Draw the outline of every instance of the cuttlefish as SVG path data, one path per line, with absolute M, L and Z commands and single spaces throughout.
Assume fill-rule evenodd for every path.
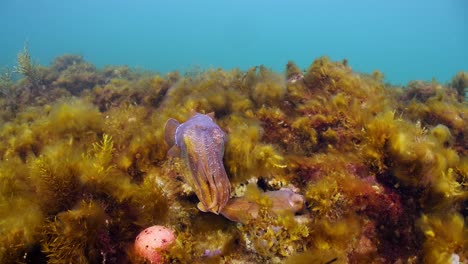
M 298 194 L 287 188 L 283 188 L 275 191 L 268 191 L 261 194 L 261 196 L 269 200 L 271 203 L 268 207 L 268 211 L 271 216 L 276 216 L 291 213 L 296 213 L 303 210 L 305 201 L 304 197 L 302 195 Z M 223 216 L 232 221 L 243 223 L 248 223 L 250 220 L 255 219 L 259 216 L 261 205 L 256 201 L 247 197 L 237 197 L 230 200 L 221 212 Z
M 206 114 L 195 113 L 192 117 L 182 124 L 172 118 L 167 121 L 165 127 L 165 140 L 170 148 L 168 152 L 169 156 L 179 156 L 184 162 L 189 171 L 184 177 L 186 181 L 192 188 L 200 201 L 197 206 L 201 211 L 219 214 L 229 200 L 231 186 L 223 164 L 224 146 L 226 139 L 226 135 L 214 121 L 213 114 L 204 115 Z

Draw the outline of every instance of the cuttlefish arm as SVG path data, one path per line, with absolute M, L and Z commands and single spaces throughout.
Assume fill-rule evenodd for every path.
M 198 208 L 203 211 L 209 211 L 218 214 L 228 201 L 230 196 L 230 183 L 223 165 L 224 146 L 226 137 L 224 132 L 214 123 L 212 117 L 208 115 L 199 114 L 195 114 L 192 118 L 181 124 L 174 119 L 170 119 L 166 122 L 165 131 L 165 141 L 170 147 L 168 155 L 181 157 L 189 170 L 185 177 L 186 182 L 191 186 L 200 201 Z

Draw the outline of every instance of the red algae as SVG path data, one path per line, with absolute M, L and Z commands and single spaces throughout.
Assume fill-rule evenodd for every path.
M 97 68 L 80 56 L 65 55 L 56 59 L 49 67 L 33 64 L 26 48 L 19 55 L 17 68 L 23 78 L 15 82 L 8 71 L 0 79 L 0 218 L 0 263 L 103 263 L 148 262 L 137 255 L 133 246 L 139 232 L 149 226 L 168 226 L 177 234 L 173 245 L 157 256 L 169 263 L 445 263 L 455 260 L 468 262 L 467 245 L 468 111 L 466 96 L 467 72 L 458 72 L 450 83 L 414 81 L 403 87 L 395 87 L 384 82 L 382 73 L 365 74 L 354 72 L 347 60 L 335 62 L 326 57 L 317 58 L 305 72 L 289 61 L 285 73 L 276 73 L 263 66 L 256 66 L 246 71 L 214 69 L 184 74 L 174 72 L 163 75 L 121 67 Z M 231 201 L 247 201 L 229 212 L 230 219 L 241 219 L 238 224 L 223 216 L 202 212 L 195 206 L 200 202 L 193 187 L 185 181 L 189 175 L 183 159 L 167 157 L 168 147 L 165 143 L 164 125 L 169 118 L 188 120 L 194 111 L 205 114 L 213 112 L 217 124 L 227 134 L 223 162 L 230 185 Z M 268 197 L 287 187 L 300 201 L 300 207 L 284 210 L 286 196 Z

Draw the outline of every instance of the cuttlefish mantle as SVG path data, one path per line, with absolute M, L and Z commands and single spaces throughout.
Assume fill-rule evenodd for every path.
M 212 114 L 205 115 L 196 112 L 192 117 L 182 124 L 172 118 L 167 121 L 165 127 L 165 140 L 170 148 L 168 154 L 172 156 L 179 156 L 184 162 L 190 172 L 185 177 L 186 182 L 191 186 L 200 201 L 198 207 L 201 211 L 219 214 L 221 210 L 225 207 L 230 197 L 230 183 L 223 164 L 224 146 L 226 139 L 226 135 L 214 121 Z

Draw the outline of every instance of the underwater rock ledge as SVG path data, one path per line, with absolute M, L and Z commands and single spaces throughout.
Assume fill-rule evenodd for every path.
M 304 72 L 292 62 L 287 63 L 285 73 L 276 73 L 263 66 L 252 67 L 246 71 L 214 69 L 184 74 L 172 72 L 165 75 L 112 66 L 99 69 L 76 54 L 59 57 L 49 66 L 34 65 L 26 48 L 19 56 L 17 70 L 22 76 L 16 81 L 12 72 L 3 71 L 0 80 L 0 220 L 0 263 L 145 263 L 134 251 L 133 241 L 143 229 L 156 225 L 168 227 L 175 232 L 176 241 L 160 258 L 167 263 L 451 263 L 468 261 L 467 243 L 468 113 L 467 95 L 468 73 L 460 71 L 449 84 L 414 80 L 402 88 L 384 82 L 382 73 L 365 74 L 354 72 L 346 61 L 334 62 L 325 57 L 318 58 Z M 216 214 L 203 212 L 197 209 L 198 198 L 185 179 L 190 172 L 181 158 L 168 158 L 169 145 L 165 144 L 164 126 L 169 117 L 185 123 L 194 112 L 213 113 L 216 123 L 227 135 L 223 161 L 231 188 L 231 199 L 255 206 L 254 210 L 230 210 L 229 218 L 243 220 L 238 223 Z M 288 209 L 282 197 L 269 195 L 284 188 L 306 203 L 295 210 Z

